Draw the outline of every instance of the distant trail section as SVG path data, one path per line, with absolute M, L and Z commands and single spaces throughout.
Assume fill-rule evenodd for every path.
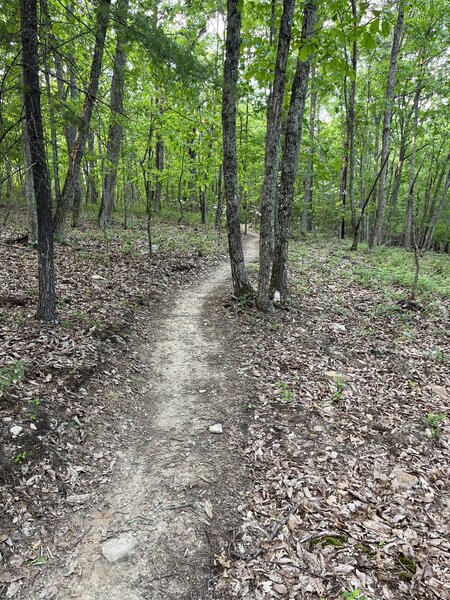
M 118 460 L 115 479 L 100 507 L 94 505 L 79 525 L 84 537 L 72 556 L 68 569 L 53 585 L 53 594 L 48 596 L 63 600 L 147 600 L 208 598 L 213 555 L 210 533 L 217 515 L 224 512 L 229 494 L 228 476 L 235 471 L 237 457 L 228 440 L 227 429 L 236 424 L 226 410 L 232 402 L 234 372 L 227 359 L 234 351 L 221 345 L 220 327 L 211 315 L 211 298 L 230 278 L 230 266 L 224 263 L 202 280 L 183 290 L 156 322 L 148 325 L 149 336 L 139 349 L 146 372 L 143 388 L 151 388 L 145 395 L 142 406 L 136 406 L 133 412 L 138 420 L 135 437 L 123 450 Z M 252 236 L 247 243 L 246 255 L 247 263 L 257 258 L 257 238 Z M 209 427 L 222 424 L 223 433 L 211 433 Z M 123 398 L 123 406 L 139 403 L 138 399 Z M 119 402 L 121 390 L 116 388 L 114 392 Z

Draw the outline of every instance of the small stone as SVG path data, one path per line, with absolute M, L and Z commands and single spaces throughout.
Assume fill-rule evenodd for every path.
M 209 432 L 215 434 L 222 434 L 223 432 L 223 428 L 222 424 L 218 423 L 214 424 L 209 427 Z
M 102 554 L 110 563 L 114 563 L 124 559 L 134 553 L 137 543 L 136 539 L 130 535 L 125 535 L 120 537 L 109 540 L 102 545 Z
M 11 417 L 7 416 L 9 417 L 4 417 L 2 420 L 3 422 L 8 423 L 12 422 L 13 418 L 12 420 L 12 417 Z
M 395 490 L 407 490 L 411 488 L 416 485 L 420 481 L 417 477 L 399 469 L 396 468 L 391 472 L 390 477 L 392 480 L 392 488 Z
M 344 383 L 352 380 L 353 379 L 352 375 L 343 373 L 339 373 L 335 371 L 327 371 L 324 373 L 326 378 L 335 383 Z
M 36 425 L 33 423 L 30 424 L 30 429 L 34 431 L 38 430 L 37 429 Z
M 11 427 L 10 430 L 11 435 L 15 438 L 21 434 L 23 430 L 23 427 L 15 425 L 16 426 Z

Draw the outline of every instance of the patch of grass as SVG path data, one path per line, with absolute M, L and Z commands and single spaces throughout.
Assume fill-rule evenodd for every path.
M 425 425 L 431 430 L 433 436 L 437 439 L 441 438 L 442 433 L 441 426 L 447 418 L 447 415 L 443 413 L 437 414 L 432 412 L 427 414 L 424 420 Z
M 317 538 L 312 539 L 310 542 L 311 546 L 319 545 L 323 546 L 332 546 L 336 548 L 343 548 L 347 541 L 347 536 L 339 536 L 325 535 Z
M 288 403 L 293 401 L 295 397 L 294 393 L 293 392 L 289 387 L 287 383 L 282 381 L 278 381 L 280 382 L 277 382 L 278 391 L 278 395 L 280 399 L 284 402 Z
M 361 246 L 360 262 L 351 270 L 350 275 L 356 282 L 370 287 L 377 286 L 399 286 L 406 289 L 411 287 L 414 277 L 414 259 L 412 253 L 400 248 L 379 247 L 375 251 L 370 251 Z M 428 252 L 420 255 L 420 273 L 418 283 L 418 292 L 424 295 L 432 293 L 445 297 L 450 297 L 450 262 L 446 256 Z

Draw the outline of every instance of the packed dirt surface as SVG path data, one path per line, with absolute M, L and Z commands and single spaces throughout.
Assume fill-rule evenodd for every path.
M 36 591 L 28 590 L 27 600 L 50 597 L 65 600 L 80 598 L 84 600 L 155 600 L 166 598 L 193 598 L 208 597 L 208 589 L 213 584 L 212 561 L 227 527 L 234 488 L 240 488 L 239 476 L 228 434 L 231 428 L 239 427 L 239 410 L 231 349 L 226 347 L 227 335 L 211 297 L 229 280 L 229 265 L 225 263 L 214 271 L 180 293 L 173 306 L 163 310 L 157 322 L 148 323 L 143 343 L 132 351 L 131 363 L 141 386 L 141 395 L 132 398 L 119 386 L 110 390 L 106 405 L 121 404 L 121 410 L 128 411 L 126 442 L 120 450 L 112 482 L 103 499 L 74 515 L 79 532 L 79 541 L 67 556 L 63 567 L 36 579 Z M 257 239 L 251 238 L 247 248 L 247 261 L 257 257 Z M 222 426 L 222 433 L 211 432 L 209 428 L 213 426 Z

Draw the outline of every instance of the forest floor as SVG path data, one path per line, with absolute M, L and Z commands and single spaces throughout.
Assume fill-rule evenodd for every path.
M 1 401 L 0 595 L 18 600 L 124 598 L 132 600 L 235 598 L 345 598 L 364 599 L 450 598 L 449 389 L 449 325 L 448 264 L 437 256 L 424 259 L 417 304 L 403 304 L 410 278 L 407 253 L 349 254 L 343 246 L 318 241 L 292 245 L 292 305 L 267 316 L 232 300 L 226 256 L 214 236 L 182 228 L 177 231 L 161 226 L 160 251 L 149 261 L 139 231 L 102 238 L 76 233 L 69 246 L 58 250 L 60 327 L 48 330 L 33 321 L 34 255 L 29 247 L 5 246 L 1 302 Z M 256 237 L 248 241 L 248 258 L 256 257 Z M 209 426 L 220 424 L 224 433 L 210 433 Z

